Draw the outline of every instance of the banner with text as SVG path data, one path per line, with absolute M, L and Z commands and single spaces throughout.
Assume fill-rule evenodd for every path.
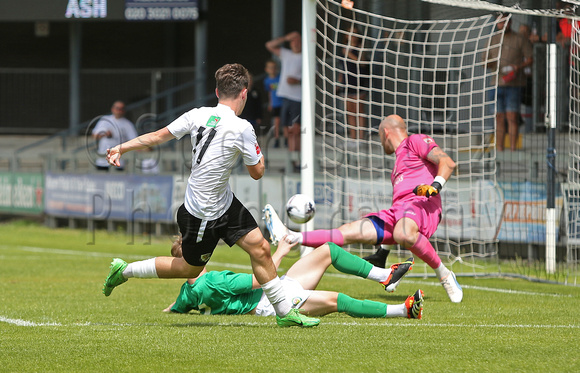
M 44 178 L 42 173 L 28 173 L 0 172 L 0 212 L 33 214 L 38 215 L 43 212 Z
M 45 209 L 47 214 L 55 216 L 72 217 L 80 217 L 90 219 L 118 219 L 131 221 L 136 220 L 162 222 L 174 222 L 172 201 L 173 183 L 173 176 L 109 175 L 95 175 L 55 174 L 47 173 L 45 183 Z

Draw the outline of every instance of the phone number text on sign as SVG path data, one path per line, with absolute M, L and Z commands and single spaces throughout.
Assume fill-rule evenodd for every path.
M 199 12 L 197 7 L 129 7 L 125 9 L 125 17 L 127 20 L 142 21 L 159 21 L 182 20 L 197 20 L 199 16 Z

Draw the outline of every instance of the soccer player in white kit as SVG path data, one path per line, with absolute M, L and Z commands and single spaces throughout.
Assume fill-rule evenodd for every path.
M 246 68 L 239 64 L 227 64 L 216 71 L 216 94 L 219 102 L 216 107 L 202 107 L 191 110 L 160 130 L 142 135 L 108 150 L 107 157 L 110 164 L 118 166 L 121 155 L 127 152 L 151 147 L 190 133 L 193 147 L 191 174 L 189 178 L 184 203 L 177 212 L 177 222 L 183 238 L 182 246 L 183 258 L 159 257 L 131 263 L 116 258 L 112 261 L 109 274 L 104 284 L 103 293 L 108 297 L 113 289 L 131 277 L 148 278 L 193 278 L 199 275 L 209 260 L 219 240 L 223 239 L 230 246 L 237 244 L 250 255 L 253 273 L 276 311 L 278 325 L 310 327 L 318 325 L 319 320 L 305 316 L 291 307 L 290 301 L 286 297 L 270 253 L 270 244 L 263 236 L 255 220 L 250 213 L 234 195 L 229 185 L 229 176 L 241 155 L 252 179 L 260 179 L 264 173 L 264 159 L 257 141 L 256 135 L 250 123 L 238 117 L 246 103 L 250 76 Z

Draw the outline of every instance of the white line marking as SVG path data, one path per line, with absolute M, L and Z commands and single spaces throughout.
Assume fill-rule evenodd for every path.
M 48 322 L 50 323 L 37 323 L 35 322 L 18 319 L 13 319 L 0 316 L 0 322 L 4 322 L 10 324 L 12 324 L 18 326 L 62 326 L 62 324 L 58 323 Z
M 30 247 L 24 246 L 20 248 L 21 250 L 31 252 L 56 254 L 65 255 L 81 256 L 90 257 L 118 257 L 122 256 L 126 258 L 134 259 L 138 260 L 151 258 L 152 256 L 139 255 L 135 254 L 104 253 L 100 252 L 96 252 L 82 251 L 59 249 L 48 248 Z
M 574 297 L 570 294 L 546 293 L 536 292 L 507 289 L 495 288 L 461 284 L 462 289 L 469 289 L 501 293 L 515 294 L 522 295 L 540 296 L 563 297 Z M 437 287 L 441 284 L 433 282 L 421 281 L 410 280 L 406 278 L 402 280 L 406 283 Z
M 69 255 L 91 257 L 105 257 L 109 258 L 118 257 L 139 260 L 152 258 L 148 256 L 133 254 L 109 253 L 83 251 L 36 247 L 19 246 L 20 250 L 31 252 L 38 252 L 65 255 Z M 570 294 L 546 293 L 507 289 L 495 288 L 472 285 L 465 285 L 461 284 L 462 288 L 467 289 L 500 293 L 523 295 L 536 296 L 565 297 L 574 297 Z M 252 270 L 251 266 L 237 264 L 217 262 L 209 262 L 208 267 L 216 266 L 228 268 L 242 269 L 248 271 Z M 415 284 L 423 286 L 430 286 L 437 287 L 441 284 L 434 282 L 413 280 L 407 277 L 403 281 L 410 284 Z M 337 273 L 328 273 L 324 276 L 353 279 L 364 279 L 349 275 Z M 285 272 L 285 269 L 279 267 L 279 271 Z M 0 247 L 4 248 L 8 246 L 2 245 Z
M 342 323 L 338 322 L 324 322 L 324 324 L 354 326 L 377 326 L 400 327 L 442 327 L 449 328 L 447 327 L 464 328 L 536 328 L 551 329 L 553 328 L 558 329 L 565 329 L 567 328 L 576 329 L 580 328 L 580 325 L 553 325 L 531 324 L 459 324 L 437 323 L 432 323 L 417 321 L 419 322 L 407 323 L 394 322 L 376 323 L 370 323 L 346 322 Z
M 447 328 L 451 327 L 456 328 L 511 328 L 534 329 L 579 329 L 580 325 L 571 324 L 567 325 L 524 324 L 462 324 L 440 323 L 431 323 L 419 321 L 415 322 L 394 322 L 387 320 L 380 322 L 368 322 L 362 323 L 357 321 L 347 322 L 324 322 L 320 325 L 362 326 L 405 327 L 440 327 Z M 89 322 L 68 324 L 70 325 L 53 322 L 39 323 L 25 320 L 8 318 L 0 316 L 0 322 L 4 322 L 12 325 L 29 327 L 46 326 L 62 326 L 66 327 L 75 326 L 87 326 L 91 327 L 100 326 L 130 327 L 153 326 L 153 327 L 166 326 L 172 327 L 179 326 L 195 325 L 196 323 L 192 315 L 192 321 L 187 323 L 174 323 L 168 320 L 168 323 L 97 323 Z M 269 325 L 265 323 L 255 322 L 217 322 L 211 324 L 217 326 L 244 326 Z M 203 320 L 202 323 L 207 323 L 207 320 Z

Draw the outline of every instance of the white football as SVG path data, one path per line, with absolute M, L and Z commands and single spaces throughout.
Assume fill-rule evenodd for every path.
M 316 209 L 314 200 L 308 196 L 303 194 L 296 194 L 289 199 L 286 206 L 286 210 L 289 218 L 294 222 L 298 224 L 302 224 L 308 222 L 314 217 Z

